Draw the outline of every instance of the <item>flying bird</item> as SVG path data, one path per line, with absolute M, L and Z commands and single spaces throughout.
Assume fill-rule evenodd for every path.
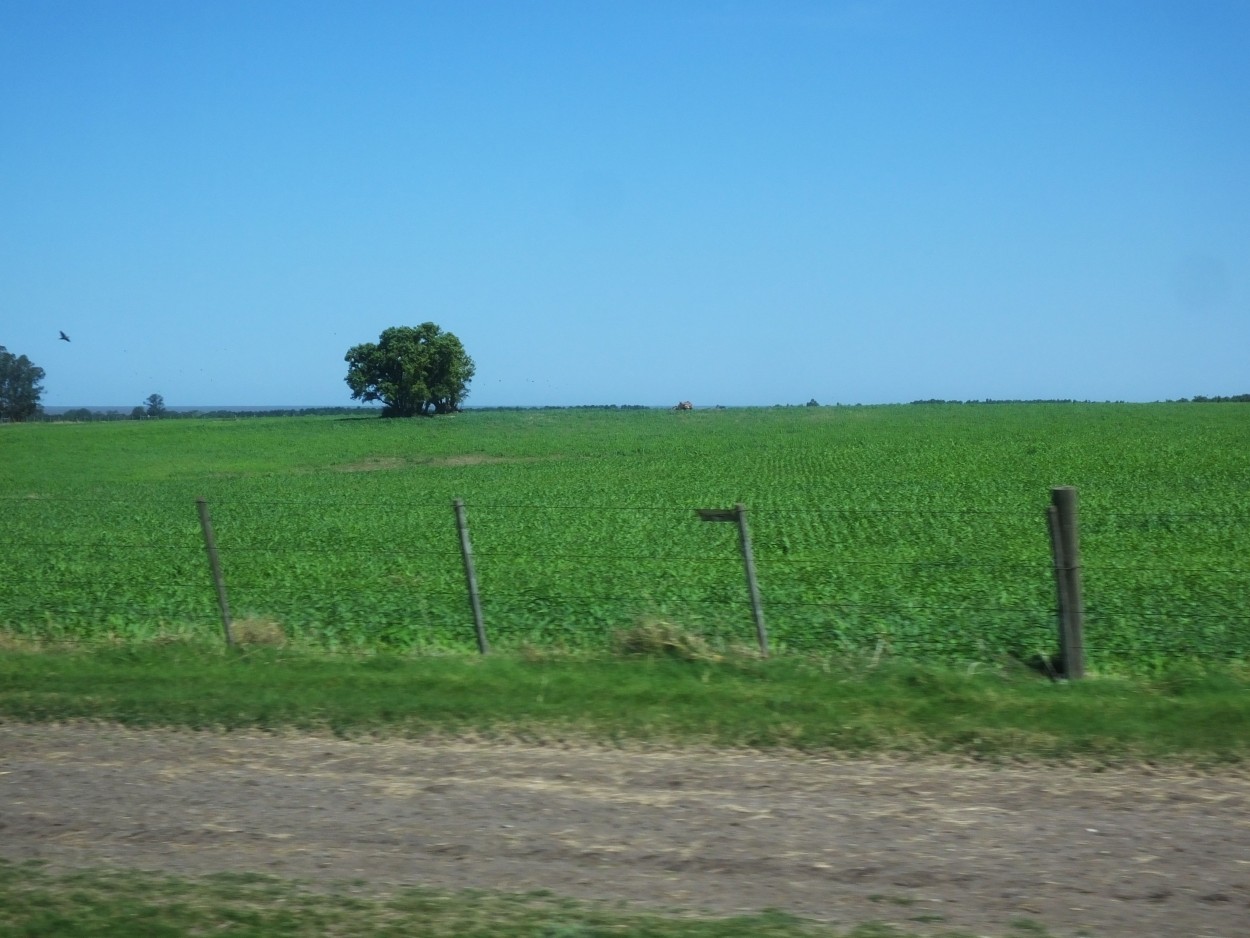
M 63 331 L 59 331 L 59 336 L 60 340 L 63 340 L 67 342 L 71 341 L 68 335 Z

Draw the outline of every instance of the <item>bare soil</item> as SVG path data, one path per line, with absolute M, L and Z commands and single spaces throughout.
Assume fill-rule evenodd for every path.
M 347 740 L 317 737 L 141 731 L 98 725 L 36 725 L 0 723 L 0 856 L 13 860 L 43 859 L 57 866 L 111 866 L 190 874 L 228 870 L 262 872 L 326 884 L 361 878 L 381 888 L 409 885 L 522 892 L 541 888 L 577 898 L 623 900 L 643 907 L 737 913 L 772 907 L 847 926 L 871 920 L 892 922 L 919 933 L 956 929 L 1001 935 L 1021 919 L 1032 919 L 1055 935 L 1243 937 L 1250 933 L 1250 779 L 1243 774 L 1139 767 L 1098 771 L 1073 767 L 976 765 L 939 761 L 832 759 L 733 751 L 660 751 L 459 741 Z

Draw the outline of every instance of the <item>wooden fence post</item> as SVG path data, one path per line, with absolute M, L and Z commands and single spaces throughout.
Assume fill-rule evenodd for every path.
M 1052 551 L 1052 571 L 1055 581 L 1058 617 L 1058 639 L 1060 652 L 1055 666 L 1056 659 L 1047 657 L 1044 663 L 1051 676 L 1055 676 L 1056 669 L 1061 676 L 1065 670 L 1064 658 L 1065 638 L 1064 620 L 1065 610 L 1069 605 L 1066 592 L 1064 552 L 1057 507 L 1052 503 L 1047 509 L 1047 521 Z
M 751 602 L 761 656 L 765 658 L 769 656 L 767 633 L 764 621 L 761 596 L 758 586 L 745 505 L 737 502 L 735 509 L 740 537 L 740 544 Z
M 1063 676 L 1071 680 L 1084 678 L 1083 620 L 1084 616 L 1077 513 L 1077 491 L 1074 487 L 1064 486 L 1051 488 L 1052 503 L 1048 510 L 1048 518 L 1051 534 L 1057 590 L 1060 606 L 1060 645 Z
M 225 585 L 215 541 L 207 503 L 204 498 L 197 498 L 197 508 L 216 592 L 227 647 L 233 647 L 232 623 Z
M 736 521 L 739 533 L 741 550 L 761 656 L 765 658 L 769 657 L 767 634 L 763 615 L 762 602 L 757 581 L 745 505 L 739 503 L 732 509 L 696 509 L 696 513 L 701 520 L 711 522 L 725 522 Z
M 471 608 L 473 613 L 479 652 L 484 655 L 490 651 L 481 608 L 471 546 L 463 501 L 457 497 L 453 503 Z

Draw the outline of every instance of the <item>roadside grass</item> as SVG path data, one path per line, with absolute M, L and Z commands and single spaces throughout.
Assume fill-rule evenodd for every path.
M 1177 666 L 1148 677 L 1093 677 L 1076 683 L 1053 682 L 1016 663 L 969 671 L 895 661 L 873 662 L 789 655 L 763 660 L 745 655 L 675 657 L 665 652 L 611 656 L 541 654 L 421 657 L 329 655 L 276 646 L 249 646 L 231 651 L 197 642 L 172 641 L 116 645 L 43 646 L 0 640 L 0 719 L 24 721 L 98 720 L 138 726 L 225 730 L 328 732 L 342 736 L 459 736 L 636 745 L 742 747 L 824 753 L 944 753 L 992 760 L 1175 761 L 1212 766 L 1244 763 L 1250 753 L 1250 672 L 1230 666 Z
M 149 872 L 94 869 L 55 872 L 33 862 L 18 864 L 0 860 L 0 938 L 30 938 L 53 935 L 63 938 L 156 938 L 215 933 L 247 938 L 421 935 L 427 938 L 602 938 L 615 935 L 645 938 L 901 938 L 914 934 L 933 934 L 931 922 L 921 922 L 922 931 L 876 923 L 861 924 L 847 930 L 807 921 L 776 910 L 737 918 L 637 912 L 618 904 L 575 902 L 544 892 L 515 895 L 474 892 L 452 893 L 405 887 L 386 894 L 363 884 L 344 884 L 332 890 L 314 890 L 296 882 L 252 874 L 222 874 L 188 879 Z M 1025 929 L 1014 923 L 1004 935 L 1047 935 L 1039 925 Z M 942 931 L 945 938 L 972 938 L 964 933 Z

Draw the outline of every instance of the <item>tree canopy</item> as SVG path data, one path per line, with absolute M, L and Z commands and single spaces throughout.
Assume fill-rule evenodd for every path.
M 43 392 L 40 382 L 44 379 L 45 373 L 43 369 L 33 364 L 25 355 L 17 356 L 9 352 L 4 346 L 0 346 L 0 417 L 19 422 L 29 419 L 40 412 L 39 402 Z
M 352 392 L 352 398 L 366 402 L 381 401 L 384 405 L 383 416 L 407 417 L 457 411 L 467 396 L 469 384 L 475 372 L 475 365 L 458 338 L 430 321 L 417 327 L 392 327 L 383 331 L 377 343 L 365 343 L 352 347 L 345 356 L 349 369 L 345 380 Z

